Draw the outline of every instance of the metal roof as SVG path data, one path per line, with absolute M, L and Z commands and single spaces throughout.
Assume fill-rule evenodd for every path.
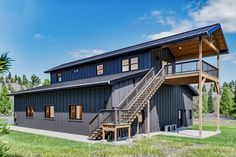
M 220 24 L 215 24 L 200 28 L 185 32 L 174 35 L 167 37 L 162 38 L 155 40 L 154 40 L 139 44 L 124 48 L 109 52 L 101 54 L 86 58 L 63 64 L 60 65 L 46 71 L 44 72 L 47 73 L 66 68 L 73 66 L 82 64 L 94 61 L 100 60 L 106 58 L 112 57 L 123 54 L 133 52 L 139 50 L 155 47 L 161 46 L 167 44 L 173 43 L 189 39 L 199 36 L 203 35 L 207 35 L 210 36 L 212 32 L 213 32 L 219 29 L 222 31 Z M 227 47 L 226 53 L 228 52 L 228 48 Z
M 76 80 L 63 82 L 57 83 L 52 84 L 47 86 L 43 86 L 16 92 L 8 94 L 11 95 L 15 95 L 28 93 L 43 92 L 47 91 L 63 89 L 74 88 L 79 88 L 93 86 L 106 85 L 110 85 L 114 83 L 112 82 L 118 81 L 122 79 L 126 79 L 130 78 L 134 76 L 140 76 L 145 74 L 149 71 L 147 68 L 146 70 L 142 70 L 126 72 L 122 73 L 101 76 L 89 78 Z

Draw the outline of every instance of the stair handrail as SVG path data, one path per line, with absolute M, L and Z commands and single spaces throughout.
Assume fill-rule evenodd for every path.
M 159 71 L 155 76 L 153 80 L 149 82 L 149 86 L 152 82 L 153 81 L 162 73 L 161 78 L 159 81 L 164 78 L 166 71 L 166 66 L 165 66 L 160 69 L 162 70 L 159 70 Z M 143 103 L 141 103 L 141 105 L 139 105 L 139 106 L 136 110 L 130 117 L 132 117 L 135 113 L 137 111 Z M 148 87 L 148 85 L 147 85 L 143 91 L 145 91 Z M 148 98 L 145 98 L 145 99 L 143 102 L 147 101 L 146 100 Z M 143 92 L 140 92 L 139 97 L 140 95 L 140 94 Z
M 123 109 L 124 107 L 125 106 L 129 103 L 127 102 L 130 96 L 135 93 L 137 94 L 137 92 L 140 92 L 136 90 L 143 84 L 141 83 L 146 83 L 147 80 L 145 79 L 147 79 L 149 75 L 154 74 L 153 76 L 155 76 L 154 72 L 154 68 L 151 68 L 150 70 L 139 82 L 128 94 L 119 104 L 117 107 L 120 109 Z
M 140 96 L 143 92 L 144 91 L 145 91 L 152 82 L 153 81 L 162 73 L 162 76 L 166 75 L 165 74 L 166 67 L 162 67 L 158 72 L 159 73 L 155 74 L 154 79 L 153 77 L 152 81 L 148 82 L 148 84 L 144 87 L 145 88 L 141 90 L 136 97 L 136 98 L 140 97 Z M 129 106 L 130 107 L 126 109 L 129 109 L 135 101 Z M 163 73 L 164 71 L 164 75 Z

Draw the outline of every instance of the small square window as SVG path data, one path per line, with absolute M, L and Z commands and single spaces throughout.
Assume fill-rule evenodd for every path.
M 135 57 L 131 58 L 131 62 L 130 60 L 131 64 L 131 70 L 137 70 L 138 68 L 138 57 Z
M 34 109 L 33 111 L 33 106 L 26 106 L 26 117 L 33 117 Z
M 70 105 L 69 108 L 69 119 L 73 119 L 82 120 L 82 116 L 83 110 L 82 106 L 78 105 Z
M 45 111 L 45 118 L 54 118 L 54 106 L 52 105 L 49 105 L 45 106 L 44 113 Z
M 129 70 L 129 59 L 126 59 L 122 60 L 122 72 L 130 71 Z
M 97 65 L 96 72 L 97 70 L 97 75 L 102 75 L 103 73 L 103 64 L 99 64 L 101 65 Z
M 60 82 L 62 81 L 62 75 L 63 74 L 59 73 L 57 75 L 57 81 Z

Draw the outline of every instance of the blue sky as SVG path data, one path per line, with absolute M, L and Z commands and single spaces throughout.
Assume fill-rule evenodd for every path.
M 216 0 L 202 1 L 174 0 L 170 1 L 144 0 L 115 1 L 107 0 L 96 0 L 92 1 L 72 0 L 68 1 L 64 0 L 43 0 L 39 1 L 27 0 L 17 0 L 13 1 L 5 0 L 0 0 L 0 52 L 10 51 L 9 55 L 14 60 L 11 73 L 20 75 L 25 74 L 28 76 L 35 74 L 43 78 L 49 77 L 44 71 L 57 65 L 85 57 L 117 49 L 180 32 L 214 23 L 221 22 L 230 51 L 230 55 L 222 57 L 221 66 L 222 66 L 221 75 L 222 81 L 236 80 L 236 44 L 236 11 L 235 13 L 236 3 L 232 0 Z

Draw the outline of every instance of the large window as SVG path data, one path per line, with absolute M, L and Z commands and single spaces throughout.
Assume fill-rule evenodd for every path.
M 45 118 L 54 118 L 54 106 L 52 105 L 49 105 L 45 106 L 44 110 L 45 116 Z
M 34 113 L 33 109 L 33 106 L 26 106 L 26 117 L 33 117 L 33 111 Z
M 122 72 L 130 71 L 129 70 L 129 59 L 123 59 L 122 62 Z
M 69 119 L 73 119 L 82 120 L 82 116 L 83 110 L 82 106 L 78 105 L 70 105 L 69 108 Z
M 99 64 L 101 65 L 97 65 L 96 71 L 97 73 L 97 75 L 102 75 L 103 73 L 103 64 Z
M 60 82 L 62 81 L 62 75 L 63 74 L 59 73 L 57 75 L 57 81 Z
M 134 57 L 130 59 L 131 65 L 131 70 L 137 70 L 138 68 L 138 57 Z

